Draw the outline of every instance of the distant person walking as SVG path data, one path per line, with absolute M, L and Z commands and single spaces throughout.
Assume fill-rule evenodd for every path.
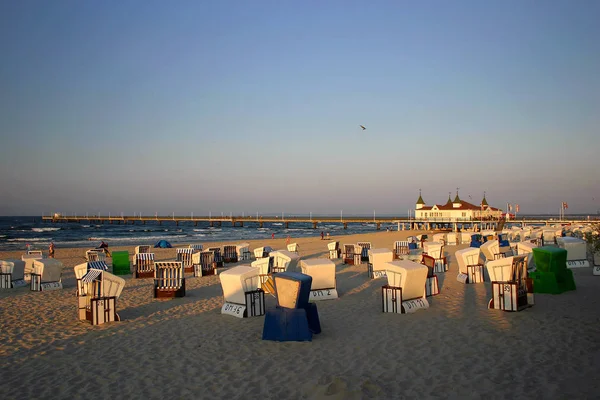
M 49 245 L 49 258 L 54 258 L 55 252 L 55 246 L 53 242 L 52 241 Z
M 324 233 L 325 232 L 321 231 L 321 240 L 324 240 Z
M 275 239 L 275 235 L 276 234 L 272 233 L 272 239 Z

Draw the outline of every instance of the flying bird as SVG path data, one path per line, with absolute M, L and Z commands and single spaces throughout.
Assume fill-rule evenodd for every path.
M 358 125 L 363 129 L 361 130 L 366 130 L 366 127 L 362 125 Z

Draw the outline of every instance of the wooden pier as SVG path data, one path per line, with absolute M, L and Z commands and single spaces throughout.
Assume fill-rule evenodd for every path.
M 345 230 L 349 224 L 375 224 L 378 231 L 382 224 L 397 225 L 399 231 L 404 229 L 413 230 L 417 229 L 432 230 L 453 230 L 467 228 L 477 225 L 482 229 L 495 229 L 500 228 L 506 223 L 517 223 L 523 226 L 530 224 L 544 224 L 548 225 L 560 223 L 565 224 L 569 223 L 578 224 L 590 223 L 592 221 L 582 220 L 572 220 L 522 219 L 509 221 L 497 220 L 476 220 L 452 221 L 447 219 L 437 218 L 421 219 L 396 217 L 392 218 L 328 217 L 316 217 L 312 218 L 300 217 L 247 217 L 241 216 L 219 217 L 206 216 L 196 217 L 170 216 L 150 216 L 146 217 L 138 216 L 41 216 L 43 222 L 58 223 L 79 223 L 83 222 L 98 224 L 137 224 L 156 223 L 160 225 L 164 223 L 180 224 L 192 224 L 196 227 L 200 222 L 208 223 L 210 227 L 220 226 L 224 223 L 231 224 L 232 227 L 244 227 L 244 225 L 256 225 L 261 228 L 267 223 L 278 223 L 287 229 L 290 224 L 297 223 L 311 224 L 313 229 L 317 229 L 320 224 L 342 224 Z

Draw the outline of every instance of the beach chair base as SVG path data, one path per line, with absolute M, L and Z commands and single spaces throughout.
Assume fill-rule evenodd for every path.
M 379 270 L 375 271 L 373 270 L 373 266 L 370 262 L 368 265 L 368 276 L 372 279 L 383 278 L 387 277 L 386 271 L 384 270 Z
M 190 266 L 188 266 L 184 267 L 184 273 L 194 273 L 194 266 L 192 265 Z
M 158 287 L 158 281 L 155 281 L 154 294 L 154 298 L 172 298 L 185 297 L 185 278 L 181 278 L 181 286 L 176 288 L 174 287 Z
M 91 299 L 91 304 L 90 308 L 86 310 L 86 320 L 90 321 L 92 325 L 100 325 L 108 322 L 121 321 L 116 311 L 116 297 L 100 297 Z
M 221 314 L 231 315 L 240 318 L 244 318 L 265 315 L 265 304 L 264 291 L 260 289 L 253 291 L 245 292 L 245 304 L 240 304 L 228 302 L 224 303 L 221 310 Z
M 321 332 L 320 322 L 316 305 L 310 302 L 307 309 L 303 308 L 294 309 L 278 307 L 268 310 L 265 315 L 262 339 L 276 341 L 312 341 L 312 336 Z
M 31 291 L 48 291 L 62 289 L 63 286 L 61 281 L 53 282 L 47 282 L 41 283 L 41 275 L 33 273 L 31 273 L 30 288 Z
M 593 275 L 596 276 L 600 276 L 600 266 L 594 266 L 593 269 Z
M 0 273 L 0 289 L 10 289 L 13 287 L 12 284 L 12 274 L 10 273 Z
M 526 290 L 519 288 L 518 282 L 492 282 L 492 290 L 493 296 L 490 300 L 488 306 L 489 309 L 496 309 L 506 311 L 513 311 L 515 312 L 520 311 L 531 306 L 528 302 L 528 294 Z
M 325 300 L 336 299 L 338 298 L 338 294 L 336 288 L 330 288 L 328 289 L 323 289 L 311 290 L 309 298 L 309 301 L 318 301 Z
M 354 256 L 353 265 L 361 265 L 362 261 L 362 257 L 361 254 L 355 254 Z M 368 258 L 367 259 L 368 261 Z
M 439 294 L 439 287 L 437 275 L 434 275 L 430 277 L 427 277 L 425 288 L 426 297 L 434 296 Z
M 12 281 L 12 286 L 13 288 L 24 287 L 28 285 L 28 284 L 25 280 L 21 279 L 23 280 L 16 280 Z
M 429 303 L 425 297 L 415 299 L 403 300 L 402 297 L 402 289 L 399 287 L 395 287 L 387 285 L 382 286 L 382 308 L 383 312 L 404 314 L 409 313 L 413 313 L 419 310 L 429 308 Z
M 434 272 L 437 273 L 443 273 L 448 271 L 448 265 L 442 260 L 436 260 L 435 263 Z
M 344 258 L 343 260 L 343 264 L 352 265 L 354 265 L 354 257 L 350 257 L 348 258 Z
M 154 270 L 150 270 L 152 271 L 135 271 L 135 278 L 138 279 L 150 278 L 154 278 Z
M 227 263 L 236 263 L 238 262 L 238 258 L 236 257 L 232 257 L 228 258 L 224 258 L 224 262 Z
M 590 262 L 586 259 L 584 260 L 575 260 L 567 261 L 567 268 L 571 269 L 574 268 L 579 268 L 590 267 Z
M 463 273 L 459 273 L 457 276 L 457 281 L 463 283 L 463 284 L 467 284 L 468 282 L 468 275 Z
M 469 283 L 483 283 L 484 281 L 484 266 L 481 264 L 476 264 L 474 265 L 467 265 L 468 284 Z
M 340 251 L 339 249 L 337 250 L 329 250 L 329 259 L 339 259 L 340 257 Z

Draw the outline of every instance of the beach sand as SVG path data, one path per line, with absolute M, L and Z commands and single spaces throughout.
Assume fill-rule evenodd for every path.
M 155 300 L 152 296 L 152 279 L 135 279 L 125 275 L 126 286 L 116 306 L 122 321 L 98 326 L 77 319 L 73 266 L 84 261 L 85 249 L 56 249 L 56 257 L 64 263 L 63 290 L 31 293 L 27 287 L 0 291 L 0 379 L 3 399 L 32 398 L 66 399 L 89 398 L 121 398 L 334 399 L 407 399 L 426 398 L 495 399 L 534 398 L 539 399 L 600 398 L 600 277 L 593 277 L 590 268 L 573 270 L 578 290 L 558 295 L 535 294 L 535 306 L 517 314 L 486 309 L 491 295 L 491 284 L 464 285 L 456 281 L 457 269 L 453 251 L 464 246 L 446 246 L 446 253 L 450 255 L 450 271 L 439 275 L 441 295 L 428 298 L 431 308 L 407 315 L 381 313 L 381 288 L 385 279 L 369 280 L 366 266 L 345 266 L 336 259 L 339 299 L 317 302 L 323 332 L 306 343 L 261 341 L 264 317 L 240 319 L 219 314 L 223 299 L 218 276 L 186 279 L 186 297 L 172 300 Z M 369 240 L 374 248 L 387 247 L 413 233 L 400 231 L 364 234 L 331 238 L 343 244 Z M 291 240 L 300 244 L 301 258 L 328 257 L 326 242 L 317 237 Z M 285 239 L 250 241 L 250 249 L 264 245 L 285 249 Z M 154 249 L 157 259 L 175 258 L 175 249 Z M 0 259 L 20 257 L 22 252 L 0 252 Z M 275 307 L 275 299 L 267 294 L 267 308 Z M 133 246 L 112 249 L 133 253 Z

